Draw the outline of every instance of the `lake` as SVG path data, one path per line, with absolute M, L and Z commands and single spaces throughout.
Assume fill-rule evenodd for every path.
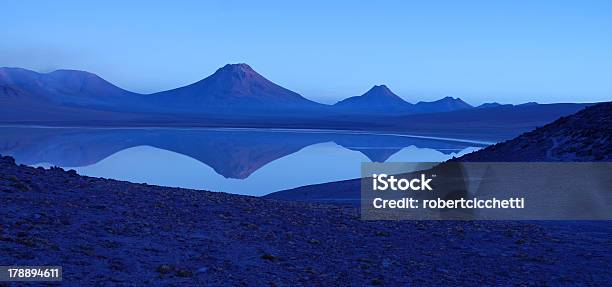
M 477 150 L 491 143 L 477 141 L 357 131 L 222 128 L 81 128 L 16 127 L 0 127 L 0 154 L 13 156 L 18 163 L 44 167 L 55 166 L 76 170 L 78 174 L 166 186 L 191 188 L 258 196 L 285 189 L 320 183 L 360 177 L 360 163 L 365 162 L 437 162 Z

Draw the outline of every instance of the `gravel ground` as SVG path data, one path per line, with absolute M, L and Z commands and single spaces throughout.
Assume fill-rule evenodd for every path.
M 12 158 L 4 157 L 0 159 L 0 265 L 62 265 L 64 286 L 173 286 L 210 285 L 219 286 L 349 286 L 382 285 L 387 286 L 492 285 L 612 286 L 612 222 L 447 222 L 425 221 L 377 222 L 360 220 L 358 210 L 348 207 L 280 201 L 221 193 L 154 186 L 80 176 L 73 171 L 16 166 Z M 23 286 L 18 284 L 0 282 L 0 286 Z

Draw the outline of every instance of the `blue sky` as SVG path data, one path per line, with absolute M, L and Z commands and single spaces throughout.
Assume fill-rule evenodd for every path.
M 300 1 L 96 1 L 33 1 L 3 0 L 0 21 L 0 66 L 17 66 L 44 72 L 65 68 L 91 71 L 123 88 L 144 93 L 170 89 L 197 81 L 227 63 L 245 62 L 271 80 L 312 99 L 327 102 L 361 94 L 375 84 L 386 84 L 396 93 L 411 102 L 454 96 L 475 104 L 493 101 L 515 103 L 528 101 L 549 102 L 582 102 L 612 100 L 612 1 Z

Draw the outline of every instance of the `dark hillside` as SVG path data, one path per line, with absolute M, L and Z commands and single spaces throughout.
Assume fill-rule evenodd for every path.
M 588 107 L 575 114 L 562 117 L 552 123 L 523 134 L 516 138 L 490 146 L 482 150 L 465 155 L 456 160 L 465 161 L 523 161 L 527 162 L 534 161 L 612 161 L 612 102 L 605 102 Z

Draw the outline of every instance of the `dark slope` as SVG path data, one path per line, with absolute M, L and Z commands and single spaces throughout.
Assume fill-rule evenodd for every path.
M 17 265 L 61 265 L 63 269 L 63 285 L 76 286 L 355 286 L 379 285 L 392 286 L 416 285 L 420 286 L 545 285 L 554 286 L 565 285 L 608 286 L 612 278 L 608 266 L 610 261 L 609 242 L 612 231 L 609 223 L 562 224 L 556 223 L 544 224 L 507 222 L 361 221 L 357 209 L 334 206 L 279 201 L 221 193 L 161 187 L 79 176 L 59 169 L 44 170 L 15 165 L 10 157 L 0 158 L 0 196 L 3 206 L 0 210 L 0 262 Z
M 572 115 L 559 118 L 558 120 L 508 141 L 496 144 L 479 151 L 462 156 L 458 161 L 513 161 L 517 162 L 526 161 L 612 161 L 612 102 L 607 102 L 594 105 Z

